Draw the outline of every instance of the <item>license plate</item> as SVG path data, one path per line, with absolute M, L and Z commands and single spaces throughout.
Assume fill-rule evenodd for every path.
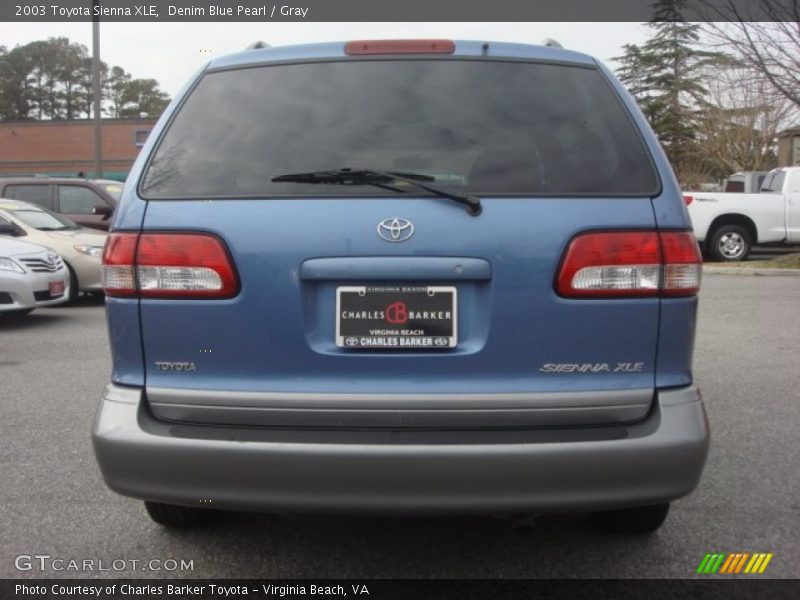
M 359 349 L 384 349 L 409 350 L 454 348 L 457 344 L 457 292 L 455 287 L 449 286 L 343 286 L 337 288 L 336 345 L 340 347 Z
M 65 290 L 65 285 L 63 281 L 53 281 L 49 283 L 49 293 L 50 297 L 57 297 L 63 295 Z

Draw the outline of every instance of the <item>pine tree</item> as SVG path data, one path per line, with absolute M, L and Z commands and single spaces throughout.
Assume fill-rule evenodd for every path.
M 624 46 L 624 55 L 615 59 L 621 63 L 616 73 L 637 101 L 657 135 L 679 177 L 682 173 L 693 169 L 698 158 L 696 139 L 699 119 L 707 92 L 702 83 L 703 70 L 724 58 L 720 54 L 701 50 L 695 47 L 699 41 L 700 25 L 684 22 L 680 10 L 684 0 L 660 0 L 654 4 L 654 20 L 646 24 L 654 33 L 643 45 L 629 44 Z

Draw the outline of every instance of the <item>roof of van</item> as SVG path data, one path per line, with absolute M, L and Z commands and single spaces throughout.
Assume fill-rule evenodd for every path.
M 595 66 L 595 60 L 589 55 L 556 47 L 502 42 L 468 41 L 455 41 L 455 50 L 452 54 L 430 55 L 445 58 L 454 56 L 471 57 L 487 56 L 493 58 L 503 57 L 508 58 L 519 58 L 535 60 L 567 62 Z M 345 42 L 329 42 L 325 43 L 269 47 L 247 50 L 213 59 L 206 68 L 216 69 L 250 65 L 276 61 L 307 60 L 345 57 Z M 421 56 L 420 54 L 392 55 L 395 58 L 405 56 Z

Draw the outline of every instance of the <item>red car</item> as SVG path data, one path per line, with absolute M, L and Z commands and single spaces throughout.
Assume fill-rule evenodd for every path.
M 25 201 L 41 206 L 60 214 L 83 226 L 108 231 L 113 213 L 121 193 L 123 184 L 117 181 L 100 179 L 91 180 L 79 178 L 33 177 L 0 178 L 0 197 Z

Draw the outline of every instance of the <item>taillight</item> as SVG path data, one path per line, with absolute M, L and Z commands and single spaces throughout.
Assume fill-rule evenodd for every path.
M 137 294 L 147 298 L 227 298 L 236 295 L 238 285 L 234 268 L 223 242 L 213 235 L 192 233 L 148 233 L 138 234 L 116 233 L 110 235 L 105 248 L 103 263 L 103 279 L 105 292 L 111 296 L 129 296 Z
M 404 54 L 452 54 L 455 50 L 455 44 L 452 40 L 430 39 L 426 40 L 366 40 L 350 41 L 345 44 L 345 54 L 350 55 L 381 55 Z
M 683 198 L 685 205 L 688 206 L 694 201 L 694 197 L 690 195 L 684 195 Z
M 105 243 L 102 262 L 102 282 L 105 293 L 110 296 L 132 296 L 136 292 L 134 269 L 134 261 L 138 234 L 122 233 L 115 233 L 108 236 Z
M 140 236 L 136 257 L 137 284 L 141 297 L 187 297 L 220 298 L 229 297 L 235 294 L 237 285 L 235 273 L 225 248 L 219 238 L 206 234 L 180 233 L 145 233 Z
M 649 296 L 658 294 L 660 279 L 660 252 L 658 236 L 656 232 L 598 232 L 584 234 L 574 239 L 567 250 L 558 281 L 558 292 L 565 296 L 582 297 L 614 296 L 625 295 Z
M 664 270 L 663 274 L 662 291 L 663 295 L 678 296 L 693 295 L 699 292 L 702 268 L 702 258 L 697 240 L 692 232 L 660 232 L 660 236 L 663 255 Z
M 670 232 L 628 231 L 624 232 L 594 232 L 583 234 L 573 239 L 566 251 L 556 283 L 556 290 L 562 296 L 580 298 L 646 297 L 662 295 L 678 296 L 696 294 L 699 288 L 701 269 L 701 258 L 698 245 L 691 232 Z

